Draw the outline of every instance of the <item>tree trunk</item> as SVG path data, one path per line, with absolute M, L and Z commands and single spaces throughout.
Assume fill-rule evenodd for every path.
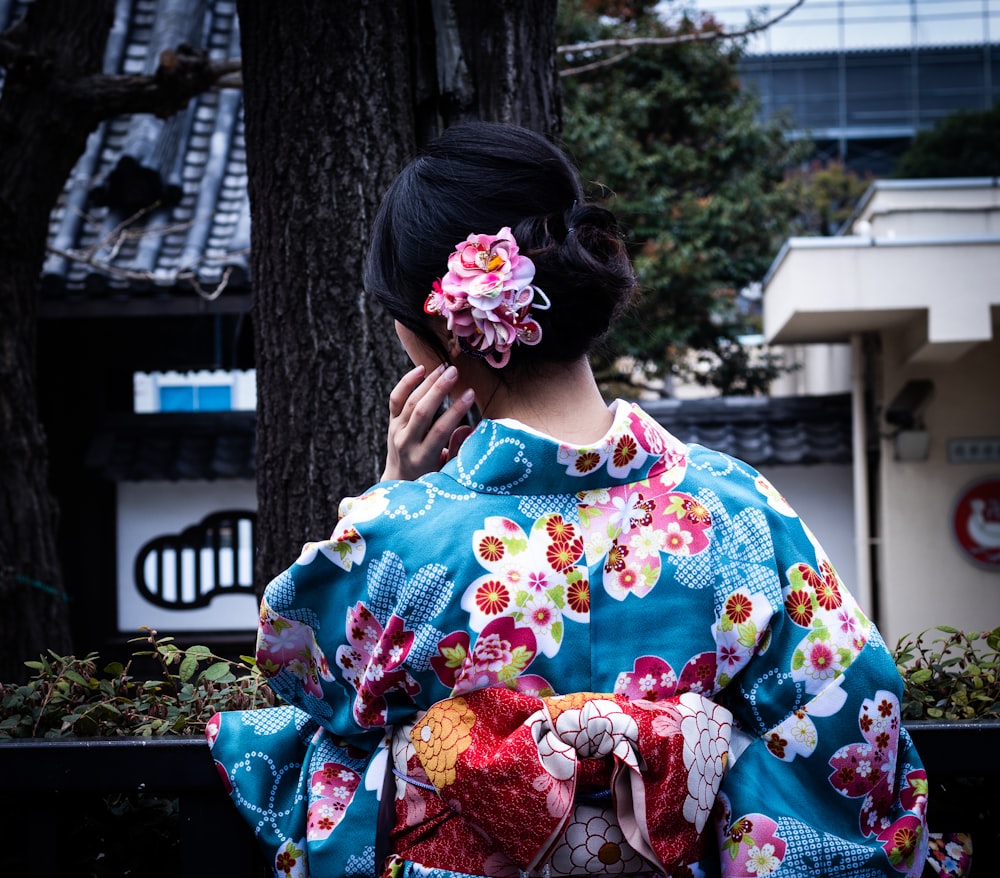
M 464 120 L 476 119 L 514 123 L 554 137 L 561 131 L 561 98 L 556 53 L 556 0 L 492 0 L 488 2 L 464 2 L 460 0 L 434 0 L 433 6 L 437 37 L 438 80 L 441 88 L 439 112 L 445 125 Z
M 390 319 L 360 288 L 370 227 L 382 193 L 417 145 L 451 122 L 475 117 L 516 122 L 550 134 L 559 131 L 559 92 L 555 61 L 555 0 L 509 0 L 488 4 L 425 0 L 409 4 L 312 1 L 280 5 L 264 0 L 239 0 L 250 195 L 253 218 L 252 263 L 258 395 L 258 519 L 255 579 L 261 587 L 296 556 L 303 541 L 329 535 L 340 499 L 372 485 L 383 468 L 388 394 L 408 364 L 396 340 Z
M 258 392 L 258 519 L 255 579 L 261 586 L 295 557 L 305 540 L 328 536 L 335 523 L 340 499 L 374 484 L 383 468 L 388 393 L 407 366 L 388 316 L 362 292 L 361 278 L 369 231 L 382 192 L 414 147 L 408 68 L 406 4 L 333 2 L 329 0 L 277 4 L 267 0 L 240 0 L 246 141 L 252 217 L 252 285 Z
M 47 442 L 38 414 L 36 383 L 37 281 L 43 259 L 49 216 L 97 120 L 82 117 L 66 93 L 76 77 L 100 72 L 116 0 L 97 0 L 84 4 L 74 0 L 35 0 L 15 34 L 20 49 L 7 68 L 0 105 L 0 321 L 0 606 L 0 679 L 10 682 L 28 679 L 24 661 L 36 659 L 49 648 L 61 653 L 71 652 L 69 602 L 62 589 L 62 576 L 56 550 L 57 506 L 49 490 Z

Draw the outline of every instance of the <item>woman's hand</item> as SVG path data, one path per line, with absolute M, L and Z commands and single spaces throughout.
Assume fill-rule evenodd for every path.
M 435 417 L 459 377 L 455 367 L 442 365 L 424 378 L 424 367 L 419 365 L 403 376 L 390 394 L 387 460 L 382 480 L 404 479 L 411 480 L 429 472 L 439 470 L 456 452 L 473 428 L 464 422 L 476 396 L 470 388 L 453 400 L 440 417 Z

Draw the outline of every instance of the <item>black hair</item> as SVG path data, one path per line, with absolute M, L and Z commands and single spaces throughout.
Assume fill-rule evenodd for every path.
M 432 322 L 443 318 L 427 315 L 422 309 L 433 282 L 447 271 L 447 258 L 470 233 L 495 234 L 501 227 L 510 226 L 521 253 L 531 258 L 536 268 L 534 282 L 551 301 L 551 309 L 531 312 L 543 330 L 538 346 L 514 345 L 505 373 L 543 362 L 571 362 L 590 352 L 631 299 L 635 288 L 634 272 L 614 215 L 604 207 L 586 203 L 577 172 L 564 153 L 544 136 L 529 129 L 501 123 L 471 122 L 449 127 L 406 166 L 386 192 L 374 222 L 364 277 L 364 288 L 376 297 L 392 316 L 447 359 Z

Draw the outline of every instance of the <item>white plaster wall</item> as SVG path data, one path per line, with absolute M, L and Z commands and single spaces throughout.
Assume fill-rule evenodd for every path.
M 256 631 L 258 606 L 255 596 L 248 594 L 218 594 L 207 607 L 187 610 L 165 609 L 149 602 L 136 589 L 133 579 L 133 565 L 139 549 L 152 538 L 168 533 L 178 533 L 199 522 L 209 513 L 229 509 L 256 510 L 256 484 L 250 480 L 119 483 L 117 509 L 118 631 L 138 636 L 140 627 L 149 626 L 166 635 L 195 631 Z
M 974 465 L 947 462 L 948 439 L 1000 437 L 1000 340 L 978 346 L 954 363 L 929 366 L 920 370 L 901 364 L 900 339 L 885 337 L 883 395 L 889 401 L 907 379 L 928 378 L 934 382 L 934 393 L 923 414 L 930 436 L 929 460 L 918 462 L 895 462 L 892 440 L 882 439 L 882 466 L 880 476 L 880 589 L 882 633 L 891 644 L 899 637 L 944 623 L 971 632 L 1000 626 L 1000 573 L 978 567 L 966 559 L 954 542 L 950 521 L 953 504 L 968 484 L 984 477 L 1000 477 L 1000 462 Z M 994 323 L 994 338 L 1000 338 L 999 327 Z
M 852 468 L 850 464 L 837 465 L 791 466 L 775 466 L 761 469 L 762 473 L 782 494 L 820 543 L 845 586 L 854 593 L 853 584 L 856 567 L 856 551 L 853 528 L 853 495 Z M 866 613 L 871 613 L 871 607 L 862 606 Z

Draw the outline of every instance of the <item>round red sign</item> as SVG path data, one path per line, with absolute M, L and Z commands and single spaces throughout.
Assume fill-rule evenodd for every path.
M 1000 572 L 1000 477 L 992 477 L 975 482 L 965 488 L 955 502 L 952 512 L 952 531 L 957 544 L 967 559 L 976 565 Z

